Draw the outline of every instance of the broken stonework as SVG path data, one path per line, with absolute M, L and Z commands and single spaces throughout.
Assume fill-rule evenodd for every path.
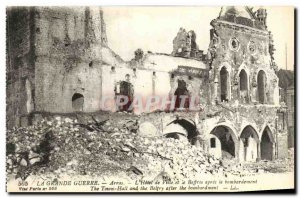
M 182 28 L 180 28 L 180 29 L 173 41 L 173 48 L 172 55 L 176 56 L 192 58 L 202 59 L 202 57 L 203 51 L 200 51 L 197 44 L 196 43 L 196 35 L 194 31 L 192 30 L 188 32 L 186 32 L 186 30 Z
M 159 136 L 159 133 L 157 129 L 152 123 L 148 122 L 144 122 L 140 124 L 138 131 L 138 135 L 145 137 L 155 137 Z

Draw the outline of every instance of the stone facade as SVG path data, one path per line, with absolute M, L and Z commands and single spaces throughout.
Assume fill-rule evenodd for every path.
M 294 103 L 295 97 L 294 82 L 295 84 L 294 75 L 295 75 L 293 71 L 280 69 L 277 73 L 279 79 L 280 95 L 280 101 L 286 105 L 284 109 L 280 112 L 280 120 L 279 118 L 280 124 L 280 130 L 284 131 L 288 131 L 288 146 L 289 148 L 293 148 L 295 139 L 294 138 L 294 121 L 295 123 L 294 110 L 295 105 Z
M 143 54 L 136 60 L 125 62 L 108 47 L 102 10 L 97 8 L 54 8 L 39 7 L 35 8 L 8 8 L 7 13 L 8 19 L 7 25 L 9 34 L 7 60 L 7 123 L 8 127 L 30 124 L 30 116 L 40 112 L 61 113 L 71 113 L 75 111 L 91 112 L 104 111 L 101 105 L 105 96 L 129 95 L 132 100 L 140 96 L 144 102 L 149 96 L 162 96 L 170 98 L 183 94 L 182 89 L 190 97 L 195 97 L 198 111 L 189 111 L 185 108 L 172 111 L 155 106 L 145 111 L 135 107 L 132 111 L 138 116 L 140 126 L 150 126 L 157 129 L 157 134 L 174 138 L 186 138 L 192 144 L 218 157 L 231 158 L 240 161 L 272 160 L 279 156 L 277 126 L 276 118 L 279 101 L 278 79 L 275 73 L 276 67 L 272 57 L 273 47 L 271 36 L 266 27 L 266 10 L 260 9 L 256 13 L 247 7 L 238 8 L 232 7 L 222 8 L 219 16 L 211 22 L 210 43 L 207 55 L 203 55 L 195 41 L 196 35 L 194 31 L 186 32 L 182 27 L 173 42 L 173 51 L 171 55 L 151 52 Z M 126 111 L 126 107 L 117 108 L 113 101 L 105 105 L 111 112 Z M 24 19 L 24 23 L 14 23 L 20 18 Z M 22 43 L 21 51 L 17 51 L 17 47 Z M 23 116 L 28 121 L 21 122 Z
M 219 17 L 211 22 L 212 27 L 211 32 L 211 41 L 208 52 L 208 63 L 210 67 L 210 84 L 212 96 L 212 104 L 226 109 L 221 111 L 221 116 L 205 120 L 206 125 L 215 126 L 219 123 L 224 126 L 226 126 L 231 133 L 235 148 L 235 156 L 239 156 L 240 161 L 249 159 L 248 154 L 250 150 L 257 159 L 272 159 L 279 154 L 275 148 L 277 133 L 277 124 L 274 119 L 277 115 L 277 108 L 279 105 L 279 96 L 278 79 L 275 73 L 274 63 L 270 51 L 273 47 L 270 38 L 271 33 L 266 30 L 265 18 L 261 19 L 259 14 L 262 10 L 255 12 L 248 8 L 225 7 L 221 11 Z M 249 143 L 250 139 L 254 139 L 256 144 Z M 246 130 L 248 126 L 252 130 Z

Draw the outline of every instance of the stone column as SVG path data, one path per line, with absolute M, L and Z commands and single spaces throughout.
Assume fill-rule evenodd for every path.
M 216 105 L 216 100 L 218 100 L 218 86 L 219 84 L 217 76 L 214 81 L 214 92 L 212 100 L 214 101 L 212 101 L 214 105 L 215 103 Z
M 272 161 L 276 159 L 276 143 L 272 143 Z
M 259 140 L 257 143 L 257 157 L 256 161 L 260 161 L 261 159 L 261 145 Z
M 240 155 L 239 156 L 240 152 L 240 138 L 237 138 L 236 142 L 234 142 L 235 150 L 235 156 L 236 160 L 238 163 L 241 162 Z

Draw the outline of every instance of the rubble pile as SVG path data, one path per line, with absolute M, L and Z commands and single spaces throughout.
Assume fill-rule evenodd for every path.
M 24 179 L 30 174 L 51 173 L 58 175 L 62 174 L 75 175 L 95 175 L 102 174 L 103 170 L 107 174 L 116 173 L 127 169 L 131 160 L 127 153 L 122 151 L 123 145 L 120 138 L 116 132 L 121 133 L 122 138 L 130 140 L 128 126 L 122 129 L 112 128 L 107 124 L 102 128 L 108 128 L 112 130 L 105 131 L 96 125 L 104 123 L 88 124 L 81 124 L 75 119 L 56 117 L 53 119 L 43 120 L 35 125 L 30 127 L 14 129 L 7 132 L 7 169 L 9 174 L 13 174 Z M 31 156 L 33 153 L 36 161 L 32 161 Z
M 128 120 L 124 119 L 117 122 L 111 119 L 107 119 L 100 121 L 94 118 L 89 122 L 81 123 L 75 118 L 62 117 L 56 116 L 57 117 L 44 119 L 32 126 L 27 127 L 15 128 L 7 132 L 7 170 L 8 174 L 17 178 L 25 179 L 31 175 L 42 175 L 53 174 L 58 177 L 65 174 L 71 176 L 83 175 L 90 176 L 115 176 L 136 179 L 148 177 L 154 179 L 173 179 L 196 178 L 207 174 L 214 175 L 227 176 L 228 174 L 239 175 L 242 167 L 234 163 L 230 160 L 219 160 L 205 153 L 198 148 L 192 145 L 186 140 L 161 137 L 162 136 L 144 136 L 139 133 L 139 121 L 132 119 Z
M 244 172 L 259 173 L 272 173 L 289 172 L 293 172 L 294 170 L 294 151 L 293 149 L 289 149 L 287 158 L 280 159 L 276 159 L 272 161 L 262 160 L 258 161 L 260 162 L 252 163 L 248 163 L 243 165 L 243 170 Z

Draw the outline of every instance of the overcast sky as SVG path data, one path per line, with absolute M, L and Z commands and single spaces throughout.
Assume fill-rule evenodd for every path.
M 104 7 L 104 18 L 107 30 L 108 43 L 111 49 L 112 49 L 125 60 L 129 60 L 134 57 L 134 52 L 137 48 L 141 48 L 146 52 L 148 51 L 166 53 L 170 54 L 172 51 L 172 42 L 181 26 L 187 30 L 194 30 L 197 36 L 196 40 L 200 49 L 206 52 L 209 44 L 209 31 L 211 28 L 210 23 L 214 18 L 218 17 L 221 7 L 199 7 L 201 6 L 189 7 L 185 6 L 181 7 L 177 6 L 169 7 L 145 7 Z M 294 63 L 294 11 L 292 7 L 266 7 L 268 15 L 267 20 L 268 31 L 272 31 L 274 36 L 275 50 L 275 59 L 278 66 L 285 69 L 286 65 L 286 54 L 285 45 L 287 45 L 287 68 L 293 71 Z

